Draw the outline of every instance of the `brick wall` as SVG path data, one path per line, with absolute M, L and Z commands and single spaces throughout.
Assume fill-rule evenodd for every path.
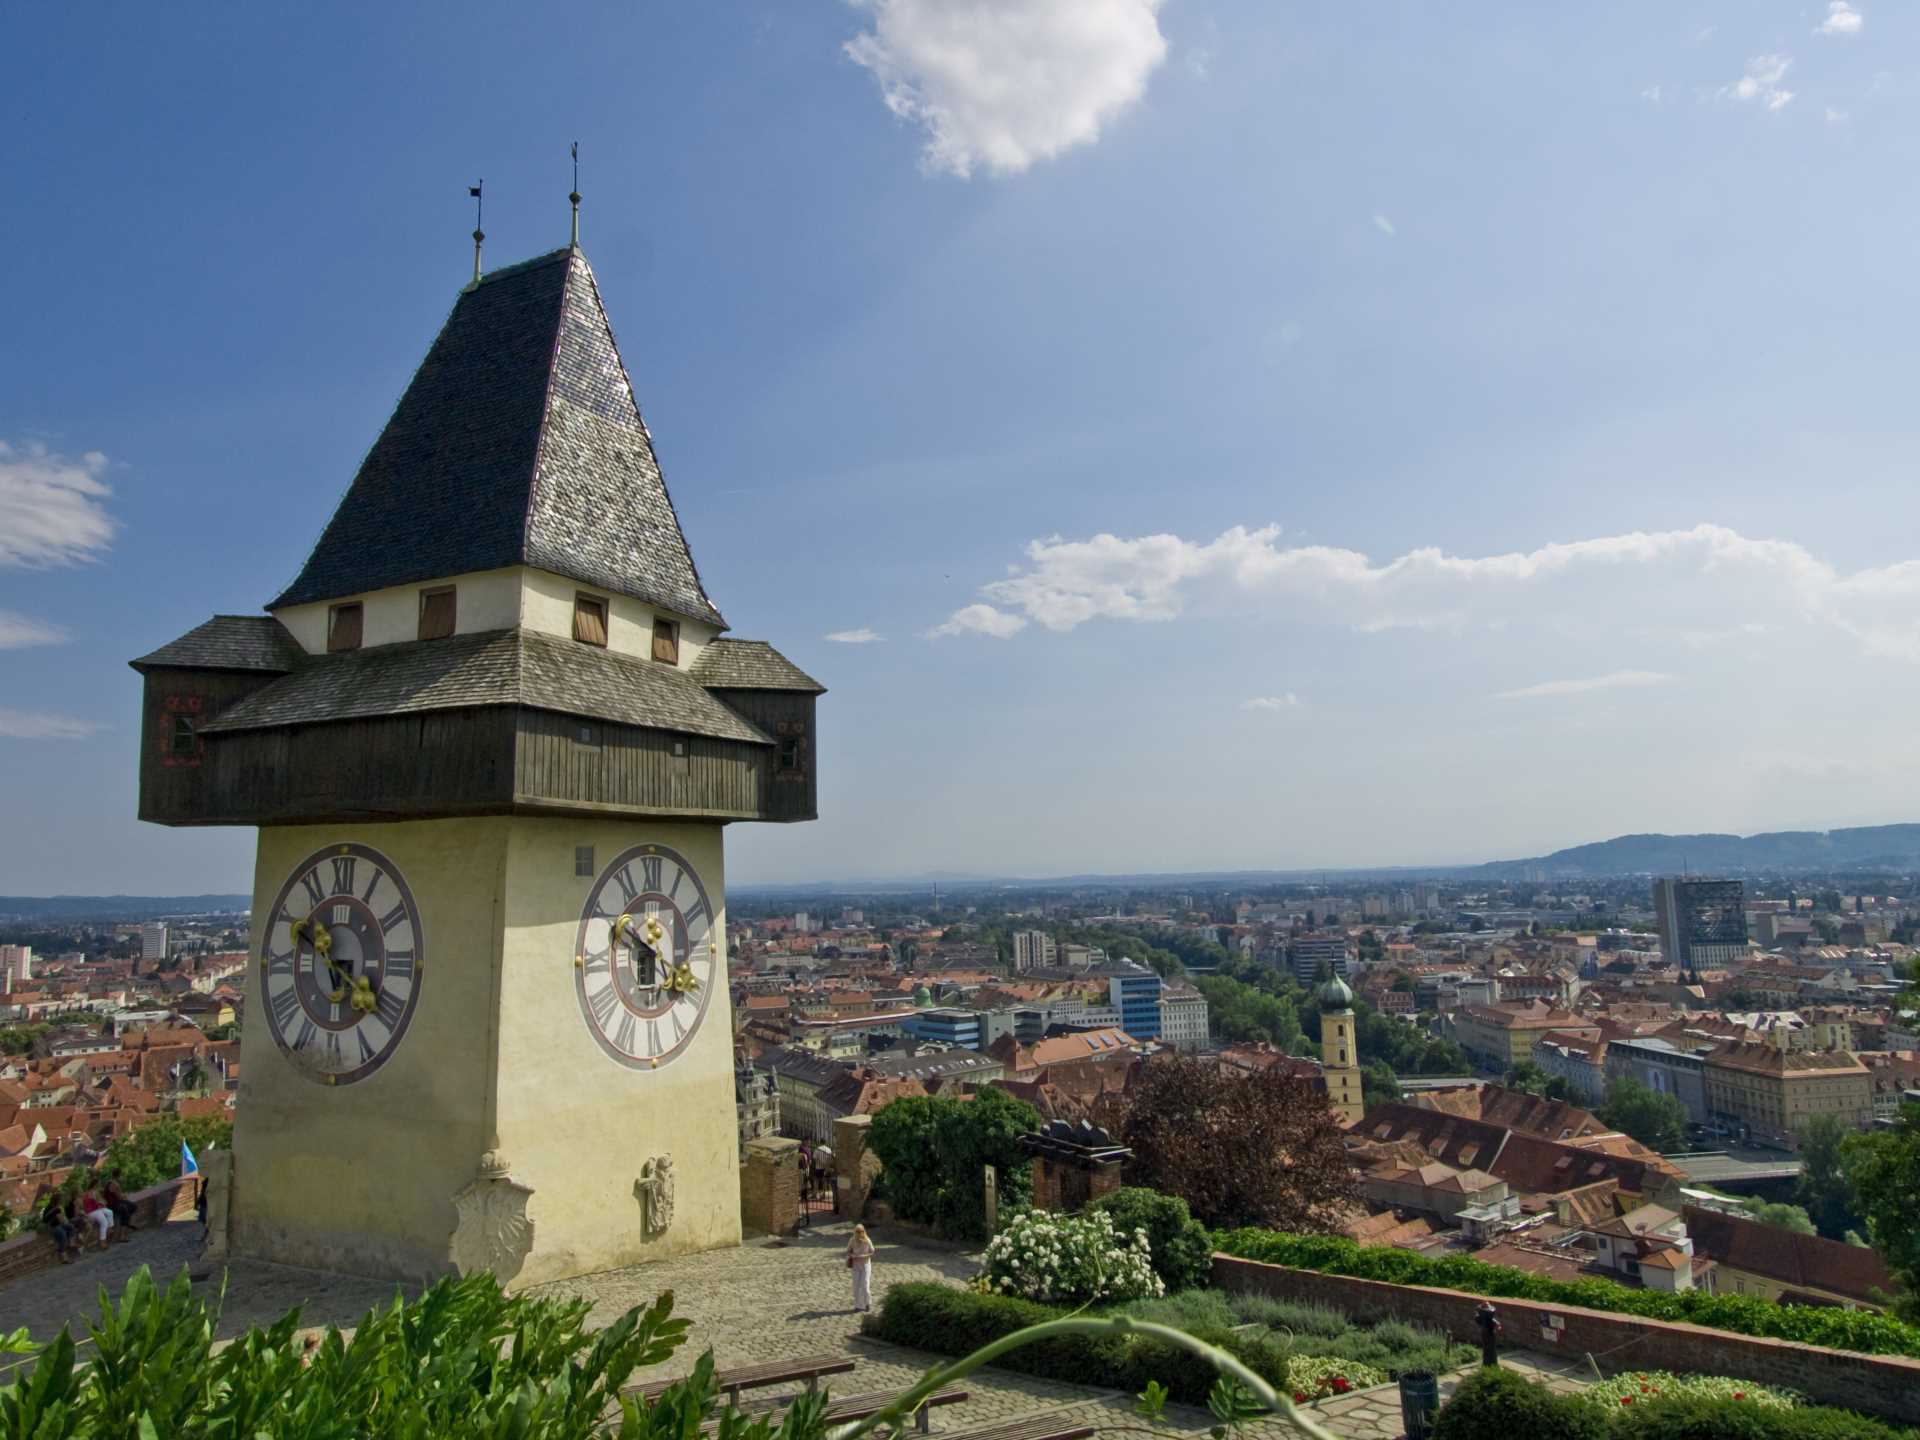
M 858 1115 L 835 1118 L 832 1143 L 835 1168 L 835 1209 L 837 1217 L 859 1221 L 866 1217 L 869 1198 L 881 1168 L 880 1161 L 869 1150 L 870 1115 Z
M 199 1182 L 196 1176 L 187 1176 L 144 1190 L 134 1192 L 128 1197 L 136 1207 L 135 1225 L 144 1226 L 194 1216 Z M 37 1232 L 0 1242 L 0 1282 L 58 1265 L 58 1257 L 51 1237 Z
M 801 1198 L 801 1176 L 797 1140 L 776 1137 L 766 1137 L 748 1142 L 741 1172 L 742 1227 L 770 1235 L 789 1235 L 798 1229 Z
M 1120 1185 L 1121 1167 L 1116 1164 L 1088 1168 L 1046 1155 L 1035 1156 L 1032 1168 L 1033 1208 L 1061 1213 L 1076 1213 L 1095 1200 L 1118 1189 Z
M 1704 1327 L 1507 1298 L 1494 1298 L 1504 1327 L 1503 1344 L 1582 1363 L 1590 1354 L 1607 1373 L 1644 1368 L 1731 1376 L 1800 1390 L 1819 1403 L 1883 1415 L 1910 1424 L 1920 1423 L 1920 1359 L 1859 1354 L 1762 1337 L 1748 1337 Z M 1478 1345 L 1474 1315 L 1480 1298 L 1462 1291 L 1405 1286 L 1294 1269 L 1215 1254 L 1212 1277 L 1215 1288 L 1326 1305 L 1351 1315 L 1389 1317 L 1446 1331 L 1458 1339 Z

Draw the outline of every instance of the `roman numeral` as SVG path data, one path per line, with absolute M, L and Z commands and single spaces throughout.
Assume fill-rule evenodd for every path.
M 631 1054 L 633 1049 L 633 1038 L 636 1025 L 635 1015 L 628 1011 L 623 1017 L 614 1041 L 615 1047 L 623 1052 Z
M 314 1022 L 309 1017 L 304 1022 L 299 1034 L 294 1042 L 293 1048 L 303 1050 L 307 1048 L 317 1032 L 317 1028 Z
M 386 956 L 383 972 L 383 981 L 389 979 L 410 981 L 413 977 L 415 968 L 415 951 L 408 949 L 389 951 Z
M 349 894 L 353 893 L 356 864 L 355 857 L 333 857 L 331 861 L 333 876 L 333 894 Z
M 618 1002 L 614 987 L 610 983 L 589 997 L 589 1004 L 598 1025 L 603 1031 Z
M 649 1019 L 647 1023 L 647 1054 L 656 1056 L 660 1054 L 663 1049 L 657 1020 Z
M 284 1033 L 298 1008 L 298 999 L 295 987 L 291 986 L 271 995 L 270 1003 L 274 1025 L 277 1031 Z
M 397 1031 L 401 1019 L 405 1011 L 406 1001 L 391 988 L 383 987 L 376 997 L 376 1015 L 386 1023 L 390 1031 Z
M 368 885 L 361 896 L 362 902 L 370 904 L 374 893 L 384 875 L 383 871 L 375 867 Z
M 289 977 L 293 975 L 296 956 L 294 950 L 279 954 L 269 952 L 266 969 L 266 975 L 270 979 L 276 976 L 284 976 Z
M 352 910 L 349 905 L 342 903 L 333 905 L 331 920 L 334 925 L 345 925 L 349 923 L 352 917 Z
M 674 901 L 685 879 L 685 872 L 676 866 L 675 876 L 671 888 L 667 891 L 668 901 Z
M 606 952 L 600 952 L 586 956 L 583 965 L 583 974 L 592 975 L 596 973 L 610 973 L 610 955 Z
M 686 1033 L 685 1027 L 680 1018 L 677 1004 L 673 1011 L 668 1013 L 673 1025 L 676 1045 L 682 1040 Z
M 709 915 L 707 902 L 703 897 L 696 900 L 692 908 L 685 912 L 684 918 L 690 934 L 696 924 L 706 919 Z
M 329 1031 L 327 1037 L 326 1045 L 328 1062 L 332 1065 L 339 1066 L 343 1062 L 342 1047 L 340 1033 L 336 1031 Z
M 663 861 L 661 857 L 650 856 L 642 858 L 644 888 L 648 891 L 658 893 L 663 882 Z
M 383 934 L 389 932 L 406 919 L 406 905 L 402 902 L 396 904 L 380 921 L 381 929 Z
M 622 894 L 623 903 L 630 904 L 635 899 L 638 892 L 630 876 L 630 867 L 623 866 L 620 870 L 615 873 L 615 880 Z
M 319 878 L 317 867 L 301 876 L 301 882 L 307 893 L 311 906 L 318 906 L 326 897 L 326 892 Z
M 358 1027 L 355 1032 L 359 1053 L 359 1062 L 364 1065 L 374 1058 L 375 1052 L 368 1040 L 363 1027 Z

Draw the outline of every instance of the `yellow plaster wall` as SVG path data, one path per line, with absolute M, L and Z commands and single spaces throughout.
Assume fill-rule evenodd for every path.
M 535 1252 L 514 1283 L 522 1285 L 688 1251 L 740 1243 L 740 1198 L 729 997 L 724 979 L 724 872 L 720 825 L 526 817 L 515 819 L 508 851 L 508 907 L 501 994 L 499 1138 L 514 1180 L 535 1189 L 527 1211 L 535 1223 Z M 574 965 L 579 915 L 597 876 L 617 854 L 642 843 L 662 845 L 682 854 L 700 874 L 715 912 L 714 934 L 721 944 L 719 975 L 699 1030 L 684 1052 L 654 1072 L 629 1069 L 606 1056 L 592 1039 L 576 999 Z M 676 1176 L 675 1214 L 666 1234 L 646 1240 L 634 1184 L 647 1158 L 671 1154 Z M 593 845 L 596 877 L 575 876 L 575 846 Z
M 285 607 L 274 613 L 308 654 L 326 651 L 328 617 L 332 605 L 357 599 L 363 606 L 363 647 L 418 640 L 420 592 L 453 584 L 457 590 L 455 634 L 462 634 L 513 628 L 520 624 L 521 567 L 510 567 L 384 589 L 310 604 Z
M 444 1273 L 455 1215 L 450 1196 L 470 1178 L 484 1149 L 494 972 L 500 950 L 510 838 L 517 821 L 510 816 L 392 823 L 262 828 L 258 840 L 248 989 L 258 995 L 261 928 L 282 884 L 300 861 L 325 846 L 356 841 L 384 853 L 402 873 L 418 907 L 422 931 L 419 999 L 406 1036 L 383 1068 L 353 1085 L 326 1088 L 304 1077 L 274 1044 L 263 1018 L 251 1018 L 236 1119 L 232 1239 L 236 1255 L 387 1277 L 421 1277 Z
M 628 596 L 617 594 L 530 567 L 521 570 L 523 591 L 520 609 L 522 624 L 529 629 L 571 638 L 576 595 L 584 593 L 598 596 L 609 601 L 608 648 L 619 653 L 650 660 L 655 608 Z M 714 626 L 661 611 L 660 616 L 677 620 L 680 625 L 679 669 L 691 668 L 703 647 L 718 633 Z

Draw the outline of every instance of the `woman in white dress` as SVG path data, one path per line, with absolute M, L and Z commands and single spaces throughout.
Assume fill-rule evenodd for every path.
M 852 1272 L 854 1307 L 856 1311 L 868 1311 L 871 1307 L 871 1276 L 875 1249 L 863 1224 L 856 1224 L 847 1248 L 847 1263 Z

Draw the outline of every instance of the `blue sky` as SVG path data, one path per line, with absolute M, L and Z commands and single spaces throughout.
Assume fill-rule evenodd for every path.
M 294 573 L 467 277 L 472 180 L 487 179 L 487 259 L 498 265 L 565 243 L 568 142 L 582 148 L 585 241 L 703 577 L 740 636 L 769 638 L 823 680 L 821 822 L 730 833 L 735 882 L 920 873 L 1421 863 L 1515 856 L 1632 830 L 1755 830 L 1915 819 L 1912 729 L 1920 678 L 1913 360 L 1920 208 L 1906 179 L 1920 133 L 1920 12 L 1894 4 L 1310 5 L 1254 0 L 786 0 L 764 4 L 431 7 L 11 8 L 1 15 L 5 310 L 0 401 L 0 893 L 243 890 L 250 832 L 168 832 L 133 821 L 138 680 L 123 663 L 217 611 L 254 611 Z

